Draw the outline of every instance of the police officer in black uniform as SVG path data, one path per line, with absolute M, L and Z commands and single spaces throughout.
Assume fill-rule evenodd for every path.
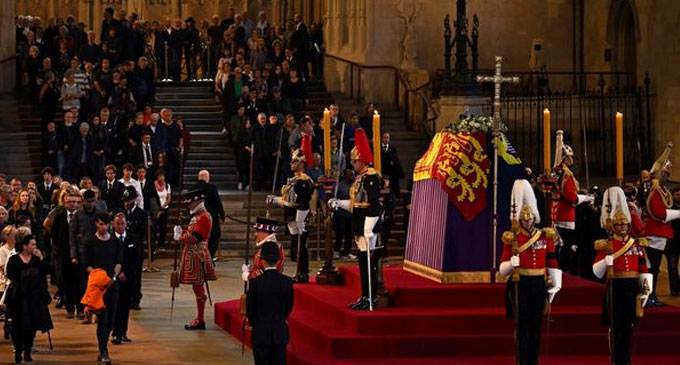
M 132 297 L 131 308 L 137 310 L 141 309 L 140 302 L 142 297 L 141 288 L 141 281 L 143 261 L 143 254 L 145 241 L 147 237 L 148 221 L 148 213 L 136 205 L 136 200 L 138 195 L 136 189 L 132 186 L 128 186 L 123 193 L 124 211 L 127 223 L 127 234 L 135 237 L 135 242 L 138 242 L 137 253 L 137 261 L 135 265 L 134 278 L 130 278 L 130 282 L 132 287 Z
M 309 136 L 303 136 L 302 148 L 294 150 L 290 167 L 295 175 L 281 188 L 282 196 L 278 197 L 271 195 L 267 197 L 267 204 L 273 203 L 284 208 L 284 218 L 288 223 L 288 231 L 291 236 L 291 256 L 293 261 L 297 261 L 297 271 L 294 280 L 297 283 L 305 283 L 309 282 L 309 260 L 307 244 L 307 240 L 308 234 L 306 226 L 306 219 L 308 215 L 313 191 L 314 181 L 305 172 L 305 162 L 311 161 L 311 141 Z

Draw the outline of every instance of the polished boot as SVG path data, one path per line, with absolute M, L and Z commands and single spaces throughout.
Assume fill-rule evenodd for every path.
M 367 305 L 368 301 L 368 298 L 363 296 L 359 298 L 354 302 L 348 305 L 348 308 L 352 310 L 357 310 Z
M 195 320 L 193 322 L 184 326 L 185 330 L 205 330 L 206 328 L 205 322 L 199 322 Z
M 307 274 L 303 274 L 299 273 L 293 278 L 293 282 L 296 283 L 308 283 L 309 281 L 309 275 Z

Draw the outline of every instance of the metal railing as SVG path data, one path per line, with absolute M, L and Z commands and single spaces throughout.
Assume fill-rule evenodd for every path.
M 406 78 L 402 70 L 392 65 L 366 65 L 338 56 L 323 52 L 323 56 L 348 65 L 349 69 L 349 78 L 346 90 L 350 99 L 354 100 L 358 103 L 364 102 L 362 95 L 363 84 L 362 75 L 365 70 L 383 70 L 392 72 L 394 87 L 393 103 L 397 110 L 402 111 L 405 121 L 410 129 L 420 129 L 432 137 L 436 131 L 435 123 L 438 116 L 438 111 L 433 107 L 431 97 L 433 84 L 431 80 L 424 84 L 414 88 Z
M 10 61 L 18 58 L 18 57 L 22 54 L 18 53 L 1 60 L 0 59 L 0 64 L 3 64 Z
M 551 113 L 551 128 L 553 132 L 561 128 L 565 134 L 565 140 L 579 156 L 574 167 L 582 173 L 598 176 L 605 176 L 615 170 L 615 129 L 614 120 L 617 112 L 622 112 L 624 116 L 624 149 L 625 153 L 624 170 L 627 175 L 638 173 L 642 168 L 649 167 L 654 159 L 652 105 L 655 96 L 650 90 L 651 79 L 646 75 L 643 84 L 637 87 L 609 87 L 605 81 L 606 73 L 594 73 L 600 78 L 595 88 L 578 92 L 572 91 L 522 94 L 504 93 L 501 104 L 501 118 L 509 129 L 508 135 L 519 155 L 528 166 L 538 168 L 543 158 L 542 143 L 543 109 L 548 108 Z M 486 113 L 491 113 L 492 105 L 489 105 Z

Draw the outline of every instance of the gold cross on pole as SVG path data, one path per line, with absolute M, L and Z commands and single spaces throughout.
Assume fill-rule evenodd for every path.
M 480 83 L 487 82 L 494 82 L 494 98 L 493 102 L 494 108 L 494 133 L 493 131 L 494 143 L 493 200 L 492 250 L 492 263 L 493 271 L 497 270 L 497 253 L 498 231 L 498 151 L 500 139 L 500 129 L 501 85 L 508 82 L 515 83 L 519 83 L 520 79 L 516 76 L 508 77 L 504 77 L 501 72 L 503 58 L 499 56 L 495 56 L 495 74 L 492 76 L 477 76 L 476 81 Z
M 500 56 L 495 56 L 495 74 L 491 76 L 483 76 L 481 75 L 477 76 L 476 81 L 480 83 L 494 83 L 494 97 L 493 101 L 494 111 L 493 115 L 494 121 L 494 131 L 496 135 L 499 132 L 500 128 L 500 118 L 501 96 L 501 85 L 504 83 L 512 83 L 516 84 L 520 82 L 520 78 L 517 76 L 504 77 L 501 72 L 503 57 Z

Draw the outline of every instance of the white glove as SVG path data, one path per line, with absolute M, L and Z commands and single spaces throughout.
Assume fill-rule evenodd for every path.
M 666 212 L 666 217 L 664 221 L 666 223 L 667 223 L 673 220 L 680 218 L 680 210 L 675 210 L 667 209 Z
M 556 294 L 556 293 L 560 291 L 562 284 L 562 271 L 558 269 L 552 268 L 547 268 L 550 277 L 552 282 L 552 287 L 547 290 L 549 298 L 548 298 L 551 304 Z
M 503 277 L 507 276 L 513 271 L 513 267 L 510 261 L 505 261 L 501 263 L 499 267 L 499 272 Z
M 341 200 L 333 198 L 329 199 L 328 203 L 331 208 L 336 210 L 338 209 L 342 209 L 346 211 L 351 212 L 351 204 L 349 200 Z
M 604 261 L 605 259 L 606 266 L 613 266 L 614 262 L 614 259 L 613 255 L 606 255 Z
M 183 231 L 182 227 L 179 225 L 175 225 L 174 228 L 173 239 L 177 241 L 181 238 Z
M 510 259 L 510 263 L 513 268 L 519 267 L 520 265 L 520 257 L 517 255 L 513 255 Z
M 653 288 L 653 274 L 649 273 L 643 273 L 639 274 L 640 285 L 643 289 L 645 286 L 645 281 L 647 284 L 648 291 L 644 292 L 641 296 L 643 300 L 642 305 L 644 307 Z
M 606 257 L 605 259 L 598 261 L 597 262 L 593 264 L 592 268 L 594 275 L 598 278 L 603 278 L 607 269 L 606 261 Z
M 242 267 L 242 280 L 244 281 L 248 281 L 249 276 L 250 272 L 250 265 L 243 264 Z
M 267 195 L 266 198 L 266 203 L 267 205 L 271 205 L 274 201 L 275 197 L 274 195 Z
M 571 250 L 574 252 L 577 252 L 578 246 L 574 244 L 574 245 L 571 246 Z
M 299 231 L 297 222 L 293 221 L 291 221 L 286 224 L 291 235 L 295 235 L 299 234 L 300 231 Z
M 300 233 L 303 233 L 307 230 L 305 229 L 306 225 L 305 223 L 307 217 L 309 213 L 309 210 L 297 210 L 296 212 L 296 216 L 295 220 L 297 228 Z
M 594 201 L 594 196 L 590 195 L 578 194 L 578 200 L 576 204 L 577 205 L 579 205 L 583 203 L 593 203 Z
M 378 221 L 379 217 L 367 217 L 365 218 L 364 231 L 364 236 L 370 243 L 371 239 L 376 235 L 373 231 L 374 228 Z

